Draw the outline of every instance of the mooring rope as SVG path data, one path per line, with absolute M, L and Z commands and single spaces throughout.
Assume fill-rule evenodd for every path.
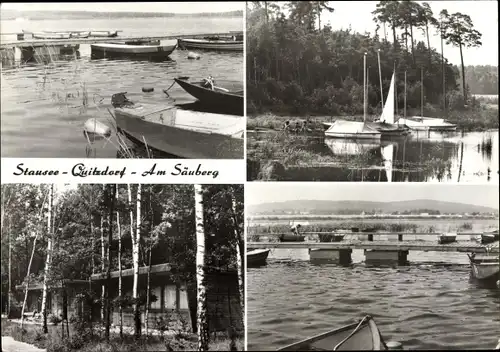
M 167 96 L 168 97 L 170 98 L 170 94 L 169 96 L 168 92 L 173 86 L 176 82 L 174 81 L 169 88 L 163 90 L 163 91 Z
M 365 316 L 358 324 L 354 330 L 345 338 L 340 342 L 333 348 L 333 351 L 335 351 L 350 338 L 358 331 L 361 326 L 370 316 Z

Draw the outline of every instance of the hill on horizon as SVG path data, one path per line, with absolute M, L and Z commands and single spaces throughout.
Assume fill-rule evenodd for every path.
M 31 11 L 9 10 L 1 10 L 1 21 L 14 20 L 17 18 L 26 18 L 30 20 L 72 19 L 112 18 L 154 18 L 177 17 L 183 17 L 181 18 L 192 17 L 243 17 L 243 11 L 241 10 L 222 12 L 185 13 L 140 12 L 109 12 L 64 10 L 52 11 Z
M 249 215 L 266 214 L 272 215 L 283 214 L 290 212 L 306 212 L 315 215 L 340 214 L 357 214 L 374 211 L 385 213 L 401 212 L 422 209 L 438 211 L 442 214 L 447 213 L 457 214 L 478 212 L 481 213 L 497 213 L 499 209 L 484 206 L 424 199 L 417 200 L 386 202 L 362 201 L 339 201 L 317 200 L 294 200 L 279 202 L 271 202 L 248 206 L 248 211 Z

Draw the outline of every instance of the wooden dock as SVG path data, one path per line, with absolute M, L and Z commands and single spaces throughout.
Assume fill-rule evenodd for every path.
M 351 249 L 390 251 L 420 251 L 451 252 L 480 253 L 500 253 L 499 248 L 499 242 L 485 245 L 476 242 L 468 241 L 462 241 L 446 244 L 438 244 L 437 241 L 422 241 L 418 240 L 406 241 L 371 241 L 349 240 L 344 240 L 340 242 L 246 242 L 247 249 L 269 249 L 273 248 L 290 249 L 329 249 L 334 250 Z
M 0 41 L 0 49 L 24 48 L 31 47 L 58 46 L 82 44 L 90 44 L 104 42 L 129 41 L 144 40 L 144 41 L 165 40 L 172 40 L 188 38 L 202 38 L 208 36 L 231 36 L 241 34 L 244 32 L 226 32 L 222 33 L 213 33 L 191 34 L 183 34 L 163 36 L 153 36 L 131 37 L 106 37 L 84 38 L 58 39 L 40 40 L 42 39 L 18 40 Z

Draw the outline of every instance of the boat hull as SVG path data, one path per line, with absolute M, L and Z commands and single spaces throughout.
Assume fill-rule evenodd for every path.
M 246 263 L 247 267 L 251 268 L 258 267 L 266 265 L 267 259 L 270 251 L 269 249 L 266 249 L 262 250 L 255 250 L 247 252 L 246 257 Z
M 454 235 L 441 235 L 440 237 L 439 235 L 438 242 L 440 244 L 445 244 L 452 243 L 456 242 L 456 236 Z
M 227 135 L 212 133 L 205 133 L 148 121 L 122 112 L 119 110 L 115 109 L 115 115 L 118 130 L 124 134 L 135 143 L 144 144 L 144 139 L 149 147 L 161 152 L 182 158 L 195 159 L 240 159 L 244 157 L 244 145 L 243 138 L 237 138 Z M 213 116 L 216 114 L 207 114 Z
M 175 49 L 177 45 L 161 46 L 133 45 L 105 44 L 91 44 L 91 59 L 102 59 L 106 58 L 113 59 L 129 59 L 144 60 L 157 61 L 168 60 L 170 56 Z
M 356 351 L 369 350 L 386 350 L 388 349 L 375 323 L 371 317 L 367 317 L 360 322 L 350 324 L 338 329 L 322 334 L 313 337 L 290 345 L 279 349 L 279 351 L 313 351 L 352 350 Z
M 244 102 L 243 95 L 240 95 L 217 91 L 205 88 L 193 83 L 188 82 L 182 79 L 174 78 L 175 82 L 180 86 L 188 93 L 197 99 L 203 104 L 222 108 L 226 111 L 229 110 L 234 111 L 240 114 L 243 114 Z
M 182 39 L 178 39 L 178 43 L 179 47 L 186 49 L 193 49 L 215 51 L 243 51 L 243 47 L 244 45 L 243 41 L 233 41 L 211 40 L 198 40 Z
M 481 243 L 483 244 L 487 244 L 492 243 L 499 240 L 499 232 L 497 231 L 496 231 L 489 233 L 485 233 L 481 235 Z
M 301 235 L 287 234 L 281 234 L 279 237 L 280 242 L 303 242 L 305 238 L 306 237 Z
M 410 130 L 406 125 L 392 124 L 381 122 L 370 122 L 372 123 L 367 123 L 367 125 L 381 133 L 381 138 L 385 137 L 404 136 L 408 135 L 410 132 Z
M 325 132 L 325 136 L 327 137 L 336 138 L 349 139 L 353 139 L 358 140 L 356 139 L 376 140 L 380 140 L 381 138 L 381 134 L 379 133 L 349 133 L 329 132 Z

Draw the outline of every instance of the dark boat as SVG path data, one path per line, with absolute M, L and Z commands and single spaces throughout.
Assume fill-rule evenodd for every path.
M 356 323 L 351 324 L 304 340 L 279 349 L 279 351 L 333 351 L 337 350 L 341 351 L 348 350 L 389 350 L 375 322 L 371 316 L 365 316 L 363 319 Z
M 497 281 L 500 280 L 500 264 L 498 255 L 483 255 L 479 256 L 474 254 L 468 255 L 470 261 L 471 269 L 471 277 L 483 286 L 492 287 L 497 287 Z
M 280 242 L 303 242 L 305 238 L 306 237 L 302 235 L 288 234 L 280 234 L 279 237 L 278 236 Z
M 213 86 L 214 89 L 203 87 L 204 82 L 188 82 L 189 78 L 183 77 L 174 78 L 175 82 L 181 86 L 185 91 L 197 99 L 203 104 L 223 108 L 225 111 L 229 109 L 242 114 L 244 105 L 243 94 L 243 90 L 232 91 L 219 87 Z
M 176 45 L 133 45 L 113 43 L 100 43 L 96 44 L 91 44 L 91 59 L 101 59 L 106 58 L 146 60 L 155 61 L 159 61 L 168 60 L 170 55 L 176 49 Z
M 136 143 L 145 145 L 152 150 L 182 158 L 195 159 L 240 159 L 244 157 L 244 136 L 245 120 L 238 116 L 217 114 L 185 110 L 170 105 L 137 104 L 130 101 L 126 98 L 125 93 L 117 93 L 112 96 L 112 103 L 118 131 L 124 134 L 127 138 Z
M 265 265 L 266 265 L 266 261 L 270 251 L 270 249 L 255 249 L 257 250 L 252 250 L 247 252 L 246 257 L 246 263 L 247 267 L 251 268 L 254 267 L 259 267 Z
M 342 242 L 345 236 L 344 234 L 336 234 L 327 233 L 323 234 L 318 234 L 318 235 L 320 242 Z
M 438 238 L 438 243 L 441 244 L 445 244 L 452 243 L 456 242 L 456 234 L 440 234 Z
M 481 234 L 481 243 L 483 244 L 487 244 L 492 243 L 499 240 L 499 232 L 498 230 L 494 230 L 496 231 L 488 232 Z

